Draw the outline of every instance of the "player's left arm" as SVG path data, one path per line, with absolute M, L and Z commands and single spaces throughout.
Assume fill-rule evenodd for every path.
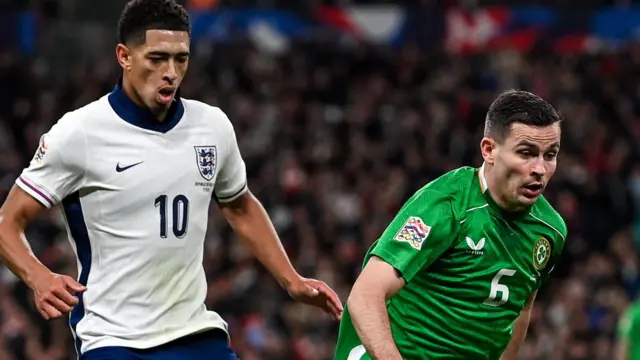
M 320 307 L 339 321 L 343 310 L 341 302 L 333 290 L 322 281 L 304 278 L 299 275 L 293 267 L 263 206 L 259 201 L 250 191 L 246 192 L 231 202 L 219 204 L 222 212 L 238 236 L 256 257 L 289 293 L 296 300 Z
M 322 281 L 305 278 L 299 275 L 292 265 L 286 253 L 271 221 L 266 211 L 258 199 L 248 190 L 245 165 L 241 155 L 233 129 L 231 127 L 228 146 L 220 163 L 219 173 L 216 182 L 215 196 L 222 213 L 241 240 L 295 300 L 307 303 L 319 307 L 337 319 L 341 317 L 343 309 L 341 302 L 336 293 Z
M 514 324 L 511 340 L 502 355 L 500 360 L 516 360 L 518 357 L 518 353 L 521 345 L 525 339 L 530 320 L 531 312 L 537 292 L 538 291 L 534 291 L 527 300 L 524 307 Z

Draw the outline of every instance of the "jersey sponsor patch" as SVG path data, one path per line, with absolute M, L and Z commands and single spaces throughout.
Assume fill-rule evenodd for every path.
M 421 249 L 423 243 L 428 236 L 431 229 L 431 227 L 425 224 L 421 218 L 413 216 L 410 216 L 395 236 L 393 239 L 402 242 L 408 242 L 414 249 L 419 250 Z
M 217 165 L 217 150 L 216 146 L 194 146 L 196 154 L 196 159 L 198 168 L 201 175 L 206 181 L 211 181 L 214 177 Z
M 543 270 L 550 258 L 551 253 L 551 249 L 550 244 L 548 240 L 544 238 L 539 238 L 534 246 L 533 253 L 533 261 L 534 267 L 538 270 Z
M 474 255 L 482 255 L 485 244 L 486 241 L 484 237 L 477 241 L 477 243 L 471 238 L 467 236 L 465 239 L 466 243 L 469 248 L 468 252 Z
M 47 150 L 47 146 L 45 140 L 45 136 L 42 136 L 40 140 L 39 146 L 32 160 L 33 163 L 40 164 L 42 163 L 44 156 Z

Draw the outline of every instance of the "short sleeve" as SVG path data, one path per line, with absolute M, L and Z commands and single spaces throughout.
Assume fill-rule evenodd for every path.
M 418 192 L 405 204 L 384 232 L 372 250 L 370 255 L 375 255 L 391 265 L 399 271 L 406 282 L 410 282 L 413 277 L 422 269 L 427 267 L 437 259 L 447 250 L 451 247 L 456 238 L 459 225 L 454 214 L 450 198 L 443 194 L 433 190 L 426 189 Z
M 84 172 L 84 164 L 86 153 L 86 147 L 84 135 L 79 125 L 72 118 L 64 117 L 48 131 L 41 137 L 38 148 L 28 167 L 24 169 L 16 181 L 16 185 L 36 199 L 46 207 L 51 208 L 61 201 L 68 195 L 74 192 L 79 188 Z
M 556 265 L 561 259 L 565 243 L 566 233 L 562 237 L 558 237 L 555 243 L 556 244 L 553 250 L 549 260 L 543 271 L 541 273 L 540 280 L 537 287 L 539 287 L 548 280 L 554 270 Z
M 240 152 L 235 132 L 232 125 L 224 113 L 220 112 L 228 123 L 228 133 L 226 136 L 228 143 L 222 154 L 223 158 L 220 163 L 220 167 L 215 186 L 215 195 L 218 202 L 231 202 L 246 192 L 247 188 L 246 166 Z

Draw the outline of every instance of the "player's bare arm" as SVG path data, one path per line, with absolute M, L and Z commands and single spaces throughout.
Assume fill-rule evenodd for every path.
M 263 206 L 259 201 L 250 191 L 246 191 L 242 196 L 228 203 L 221 203 L 220 207 L 223 214 L 236 233 L 243 242 L 295 300 L 310 304 L 319 307 L 336 319 L 340 319 L 343 308 L 340 300 L 334 291 L 322 281 L 303 278 L 294 269 Z
M 507 347 L 501 357 L 501 360 L 516 360 L 518 357 L 518 351 L 525 338 L 529 324 L 532 308 L 537 292 L 536 290 L 528 299 L 518 318 L 516 319 L 513 330 L 513 334 Z
M 347 305 L 355 328 L 368 354 L 374 359 L 402 359 L 401 355 L 392 336 L 386 301 L 392 297 L 404 286 L 405 282 L 396 269 L 386 262 L 379 258 L 374 256 L 367 264 L 353 286 L 352 291 L 347 301 Z
M 51 319 L 59 317 L 69 312 L 79 302 L 75 294 L 86 289 L 70 277 L 53 273 L 36 258 L 25 237 L 25 230 L 30 221 L 43 209 L 43 205 L 18 187 L 14 185 L 0 211 L 0 257 L 13 273 L 26 283 L 33 290 L 37 309 L 45 319 Z

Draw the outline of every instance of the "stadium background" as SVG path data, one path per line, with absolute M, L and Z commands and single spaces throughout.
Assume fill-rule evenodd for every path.
M 478 145 L 486 109 L 499 91 L 511 88 L 527 89 L 551 101 L 566 117 L 559 169 L 546 194 L 567 221 L 570 233 L 563 259 L 537 300 L 521 359 L 582 360 L 612 360 L 617 318 L 639 292 L 640 200 L 640 43 L 640 7 L 632 1 L 535 1 L 373 1 L 232 1 L 190 0 L 193 24 L 193 57 L 182 95 L 222 107 L 234 122 L 249 172 L 251 188 L 265 204 L 297 268 L 305 275 L 318 277 L 333 286 L 344 300 L 358 272 L 364 252 L 412 192 L 446 171 L 462 165 L 480 165 Z M 38 0 L 0 0 L 0 199 L 4 199 L 14 180 L 33 155 L 39 138 L 63 113 L 96 99 L 112 89 L 119 72 L 114 58 L 115 24 L 124 1 Z M 211 283 L 207 304 L 229 321 L 234 346 L 243 360 L 266 359 L 322 360 L 331 357 L 338 326 L 316 310 L 294 304 L 238 243 L 216 209 L 212 208 L 204 262 Z M 64 360 L 76 358 L 65 319 L 46 323 L 36 314 L 29 290 L 0 266 L 0 360 Z M 28 237 L 38 257 L 54 270 L 75 275 L 75 264 L 58 212 L 45 212 L 28 229 Z

